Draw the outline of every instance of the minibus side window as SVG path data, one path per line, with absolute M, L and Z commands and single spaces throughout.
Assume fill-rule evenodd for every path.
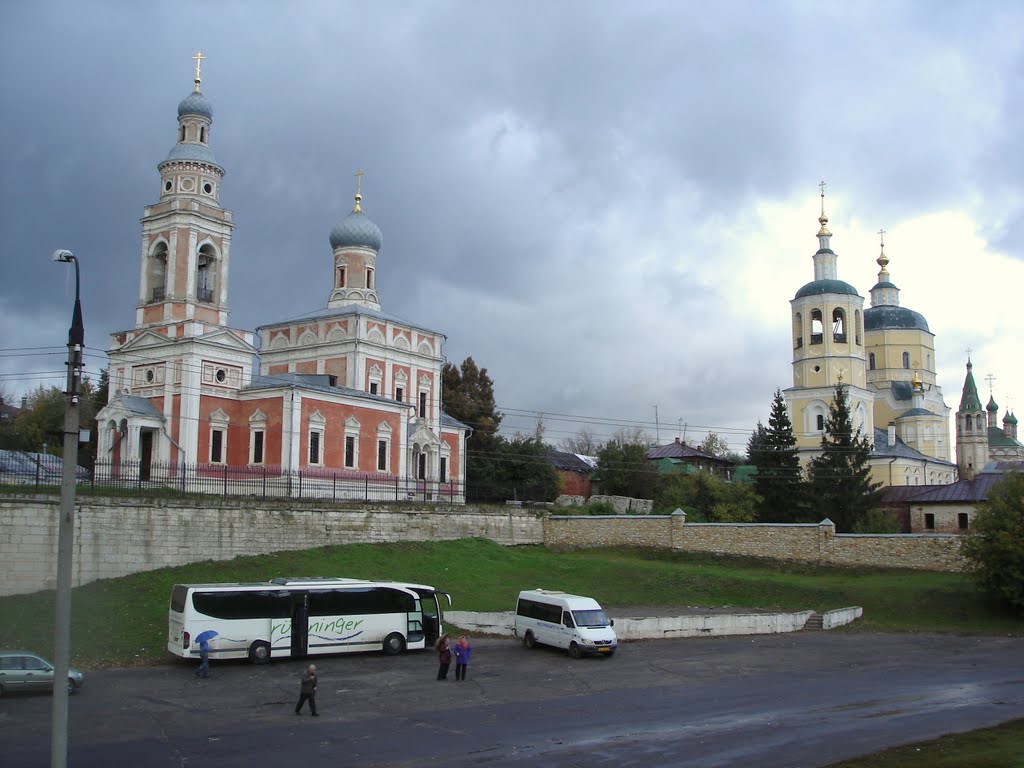
M 567 611 L 563 611 L 562 622 L 565 626 L 571 628 L 575 626 L 572 616 L 570 612 L 566 610 Z

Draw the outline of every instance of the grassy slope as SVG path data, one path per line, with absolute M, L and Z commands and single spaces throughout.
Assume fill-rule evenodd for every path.
M 263 581 L 276 576 L 330 575 L 417 581 L 451 592 L 455 609 L 468 610 L 510 610 L 520 589 L 537 587 L 556 588 L 593 595 L 606 605 L 731 606 L 786 610 L 826 610 L 855 605 L 864 606 L 865 614 L 857 629 L 880 631 L 1021 632 L 1024 626 L 1018 619 L 1005 615 L 983 598 L 964 575 L 905 571 L 864 571 L 690 556 L 662 551 L 614 549 L 559 553 L 537 546 L 506 548 L 480 538 L 462 541 L 338 546 L 174 567 L 93 583 L 73 590 L 73 662 L 84 667 L 165 661 L 167 606 L 171 585 L 184 582 Z M 0 599 L 0 648 L 27 647 L 49 654 L 52 642 L 53 592 Z

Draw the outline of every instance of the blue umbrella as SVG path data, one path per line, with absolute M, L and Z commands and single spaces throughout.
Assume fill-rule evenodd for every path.
M 218 631 L 212 630 L 207 630 L 202 632 L 196 636 L 195 641 L 198 644 L 200 644 L 211 640 L 219 635 Z

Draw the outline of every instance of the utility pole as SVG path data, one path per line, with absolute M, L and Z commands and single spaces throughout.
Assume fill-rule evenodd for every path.
M 70 665 L 70 636 L 72 569 L 74 542 L 74 514 L 78 444 L 80 432 L 79 414 L 80 408 L 80 392 L 84 339 L 84 329 L 80 297 L 79 262 L 69 250 L 60 249 L 53 253 L 53 261 L 75 264 L 75 301 L 68 339 L 66 406 L 63 436 L 63 471 L 60 497 L 56 596 L 55 604 L 53 701 L 51 735 L 51 768 L 64 768 L 67 763 L 68 731 L 68 673 Z

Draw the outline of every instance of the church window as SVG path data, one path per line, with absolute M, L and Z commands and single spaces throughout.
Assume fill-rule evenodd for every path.
M 378 395 L 378 382 L 374 381 L 370 381 L 370 394 L 374 395 Z
M 308 461 L 309 465 L 320 465 L 322 460 L 321 453 L 322 438 L 323 434 L 321 430 L 311 429 L 309 433 L 308 454 Z
M 833 336 L 834 342 L 843 343 L 847 341 L 846 332 L 846 321 L 845 314 L 841 308 L 835 308 L 832 314 Z
M 205 127 L 200 126 L 199 131 L 199 141 L 204 144 L 206 140 L 205 135 Z
M 426 480 L 426 454 L 422 452 L 418 454 L 417 467 L 417 479 L 422 480 Z
M 404 387 L 398 386 L 395 391 L 395 400 L 398 402 L 403 402 L 404 394 Z
M 250 463 L 255 464 L 263 464 L 264 460 L 264 444 L 265 434 L 264 430 L 253 430 L 251 436 L 251 452 Z
M 802 315 L 798 311 L 794 316 L 793 326 L 794 338 L 795 342 L 794 347 L 798 349 L 803 346 L 802 325 Z
M 215 255 L 213 247 L 209 244 L 205 244 L 199 250 L 197 265 L 196 297 L 199 302 L 212 303 L 214 299 L 215 277 Z
M 224 462 L 225 434 L 224 430 L 215 428 L 211 430 L 210 451 L 210 462 L 216 464 Z
M 447 458 L 441 457 L 439 461 L 439 482 L 445 482 L 448 480 L 447 473 Z
M 344 467 L 353 469 L 358 467 L 359 463 L 358 455 L 360 423 L 355 417 L 351 416 L 345 421 L 344 458 Z
M 337 376 L 333 375 L 329 375 L 328 380 L 329 386 L 333 387 L 337 387 Z
M 227 375 L 224 368 L 217 369 L 215 374 L 215 378 L 218 383 L 224 383 L 226 379 Z
M 868 354 L 868 366 L 869 370 L 876 370 L 876 357 L 874 352 Z
M 186 137 L 186 131 L 185 126 L 183 123 L 180 127 L 179 136 L 179 141 L 184 142 Z
M 973 421 L 972 416 L 969 414 L 965 416 L 964 427 L 964 432 L 971 432 L 973 428 Z
M 856 345 L 860 346 L 862 342 L 862 319 L 860 310 L 855 310 L 855 341 Z
M 208 182 L 203 185 L 203 189 L 204 193 L 209 194 L 211 194 L 213 190 L 213 185 Z
M 170 180 L 166 180 L 164 184 L 164 191 L 169 193 L 172 189 L 172 183 Z
M 824 415 L 820 414 L 816 414 L 816 429 L 819 431 L 823 431 L 825 427 L 824 422 Z
M 421 391 L 419 394 L 419 410 L 418 414 L 420 418 L 427 418 L 427 392 Z
M 345 288 L 345 279 L 346 275 L 344 266 L 339 266 L 337 269 L 337 281 L 336 288 Z
M 811 316 L 811 344 L 821 344 L 823 339 L 823 317 L 821 309 L 813 309 Z
M 366 289 L 373 289 L 373 270 L 368 268 L 366 271 Z
M 149 263 L 150 272 L 149 276 L 150 292 L 150 301 L 154 302 L 163 301 L 166 296 L 166 277 L 168 250 L 166 242 L 160 241 L 154 248 Z
M 388 464 L 387 460 L 388 450 L 388 442 L 385 440 L 378 440 L 377 451 L 377 471 L 386 471 Z
M 909 352 L 902 352 L 902 366 L 905 370 L 910 368 L 910 356 Z

